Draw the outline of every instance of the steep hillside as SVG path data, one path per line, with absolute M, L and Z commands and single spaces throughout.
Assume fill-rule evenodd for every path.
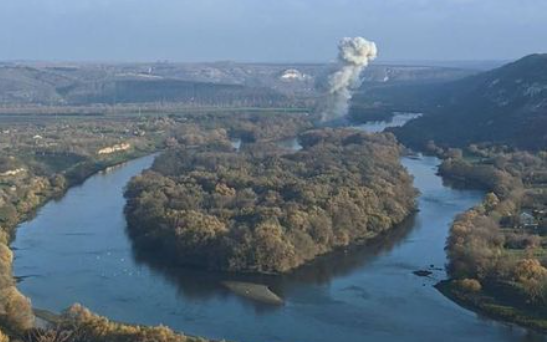
M 474 143 L 486 143 L 503 144 L 518 148 L 536 150 L 546 148 L 546 54 L 534 54 L 493 70 L 448 83 L 424 85 L 419 87 L 402 87 L 372 91 L 372 98 L 398 108 L 407 107 L 424 111 L 424 116 L 402 127 L 393 130 L 402 142 L 414 146 L 423 146 L 431 140 L 441 146 L 464 146 Z

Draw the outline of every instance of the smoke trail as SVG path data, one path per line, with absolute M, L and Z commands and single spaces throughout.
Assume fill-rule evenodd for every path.
M 377 54 L 377 49 L 375 43 L 360 37 L 351 38 L 347 37 L 341 40 L 338 45 L 339 52 L 338 57 L 339 69 L 328 77 L 328 83 L 329 88 L 327 96 L 325 107 L 322 113 L 322 121 L 330 120 L 342 117 L 348 113 L 349 105 L 349 101 L 353 95 L 353 90 L 359 87 L 361 83 L 360 75 L 363 69 L 367 66 L 369 62 L 376 58 Z

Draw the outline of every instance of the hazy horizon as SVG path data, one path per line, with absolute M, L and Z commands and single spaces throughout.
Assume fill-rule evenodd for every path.
M 422 0 L 411 3 L 403 0 L 386 1 L 376 0 L 367 1 L 345 0 L 334 2 L 325 0 L 275 1 L 239 0 L 235 1 L 209 0 L 199 2 L 167 0 L 154 2 L 145 0 L 84 0 L 80 1 L 58 0 L 6 0 L 0 7 L 0 61 L 114 62 L 151 62 L 165 60 L 172 62 L 204 62 L 225 61 L 270 63 L 325 63 L 335 59 L 337 41 L 343 36 L 362 36 L 377 43 L 379 50 L 378 63 L 421 61 L 453 62 L 458 61 L 510 61 L 529 54 L 546 52 L 546 1 L 490 0 L 481 1 L 463 0 Z
M 265 61 L 259 60 L 255 61 L 243 60 L 204 60 L 188 61 L 170 60 L 166 59 L 162 60 L 112 60 L 104 59 L 88 60 L 66 59 L 0 59 L 0 63 L 19 63 L 38 64 L 42 63 L 47 64 L 61 64 L 65 63 L 84 64 L 147 64 L 162 63 L 185 64 L 220 64 L 224 63 L 247 64 L 270 64 L 275 65 L 279 64 L 312 65 L 320 65 L 333 63 L 337 62 L 335 58 L 322 61 L 307 60 L 295 61 L 291 60 L 269 61 Z M 505 64 L 513 61 L 516 59 L 487 59 L 435 60 L 428 59 L 420 60 L 413 60 L 401 59 L 387 60 L 379 58 L 375 61 L 374 65 L 404 65 L 415 66 L 426 65 L 430 66 L 437 65 L 441 66 L 461 64 L 481 64 L 485 63 L 494 64 Z M 546 54 L 546 52 L 533 53 L 515 58 L 518 59 L 533 54 Z

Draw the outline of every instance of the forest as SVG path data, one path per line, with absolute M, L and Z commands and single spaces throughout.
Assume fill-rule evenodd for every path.
M 499 148 L 481 149 L 473 146 L 463 153 L 453 153 L 454 158 L 446 158 L 440 167 L 440 173 L 445 177 L 454 181 L 467 183 L 482 187 L 489 192 L 482 203 L 458 216 L 452 225 L 446 247 L 449 259 L 448 268 L 452 281 L 441 285 L 442 289 L 467 305 L 471 305 L 491 315 L 544 331 L 546 327 L 546 152 L 533 153 L 509 151 Z
M 264 149 L 261 142 L 254 143 L 239 151 L 233 149 L 218 130 L 218 138 L 195 145 L 183 141 L 156 159 L 151 170 L 133 179 L 127 187 L 125 194 L 127 200 L 126 211 L 129 232 L 136 246 L 169 255 L 176 263 L 211 269 L 243 272 L 274 273 L 287 272 L 333 249 L 363 242 L 395 226 L 414 210 L 416 191 L 412 185 L 412 179 L 399 162 L 400 147 L 392 134 L 368 134 L 348 129 L 320 129 L 303 132 L 298 138 L 303 149 L 295 152 L 279 149 Z

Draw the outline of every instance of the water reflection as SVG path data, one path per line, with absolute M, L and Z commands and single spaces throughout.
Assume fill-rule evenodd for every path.
M 135 262 L 148 267 L 155 273 L 161 275 L 172 284 L 176 286 L 178 294 L 188 300 L 203 300 L 217 297 L 233 296 L 221 282 L 228 281 L 238 281 L 262 284 L 266 285 L 279 296 L 283 298 L 288 291 L 292 288 L 310 284 L 321 285 L 328 284 L 333 278 L 343 276 L 351 273 L 373 261 L 378 257 L 388 252 L 402 243 L 411 231 L 416 227 L 414 214 L 397 227 L 376 238 L 364 244 L 352 246 L 326 254 L 288 274 L 279 276 L 256 274 L 242 274 L 206 271 L 194 268 L 167 264 L 165 258 L 159 258 L 157 253 L 132 246 L 132 251 Z M 278 306 L 265 304 L 249 299 L 242 298 L 243 302 L 254 307 L 259 312 L 277 310 Z
M 396 227 L 376 238 L 361 245 L 356 245 L 334 251 L 318 258 L 314 261 L 302 267 L 287 275 L 281 277 L 281 284 L 285 286 L 290 285 L 310 284 L 323 285 L 330 282 L 334 277 L 342 277 L 352 273 L 361 268 L 365 267 L 379 257 L 389 252 L 403 243 L 412 231 L 418 227 L 415 224 L 416 214 L 414 214 Z

